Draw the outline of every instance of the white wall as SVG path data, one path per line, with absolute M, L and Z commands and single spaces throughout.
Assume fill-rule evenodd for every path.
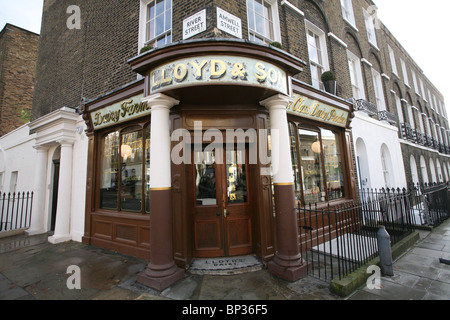
M 355 146 L 356 156 L 359 156 L 357 151 L 358 147 L 357 142 L 360 138 L 359 147 L 362 140 L 366 148 L 367 156 L 367 167 L 369 168 L 368 179 L 370 183 L 369 187 L 374 188 L 381 188 L 385 187 L 385 183 L 382 166 L 381 157 L 381 148 L 384 143 L 388 147 L 392 166 L 390 170 L 391 182 L 391 187 L 400 188 L 407 187 L 406 177 L 404 168 L 404 164 L 399 140 L 397 127 L 390 125 L 386 122 L 373 119 L 363 112 L 356 112 L 352 124 L 353 142 Z M 358 179 L 360 174 L 358 168 Z
M 3 173 L 3 183 L 0 183 L 4 189 L 0 191 L 9 192 L 10 181 L 12 172 L 17 171 L 18 175 L 16 191 L 20 192 L 35 191 L 35 177 L 37 153 L 35 147 L 37 143 L 37 134 L 30 134 L 30 126 L 27 124 L 6 135 L 0 137 L 0 173 Z M 85 215 L 86 182 L 87 166 L 88 140 L 84 131 L 86 127 L 80 115 L 75 125 L 81 129 L 78 133 L 75 129 L 70 131 L 74 141 L 73 150 L 72 183 L 70 223 L 70 233 L 72 240 L 80 242 L 84 233 Z M 50 228 L 52 207 L 53 165 L 53 156 L 59 145 L 56 141 L 48 143 L 47 162 L 47 168 L 45 198 L 45 208 L 42 216 L 43 224 L 47 232 Z M 57 126 L 55 130 L 59 130 Z

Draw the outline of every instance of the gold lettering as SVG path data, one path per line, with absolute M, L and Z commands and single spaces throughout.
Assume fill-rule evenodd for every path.
M 151 81 L 151 87 L 152 89 L 156 89 L 160 87 L 160 81 L 156 81 L 155 78 L 156 71 L 155 70 L 152 74 Z
M 203 74 L 203 69 L 207 63 L 209 61 L 205 60 L 199 65 L 194 61 L 191 61 L 189 62 L 196 71 L 196 80 L 202 80 Z
M 259 83 L 263 83 L 266 81 L 267 77 L 267 73 L 266 73 L 264 64 L 261 63 L 261 62 L 257 62 L 255 66 L 257 73 L 256 71 L 255 76 L 257 80 Z
M 175 65 L 174 73 L 174 77 L 176 82 L 182 82 L 186 79 L 187 75 L 187 68 L 185 64 L 181 63 L 176 66 Z M 181 73 L 179 72 L 181 69 Z
M 274 68 L 270 68 L 268 71 L 268 75 L 269 81 L 273 84 L 279 83 L 278 82 L 278 75 L 275 69 Z
M 169 85 L 173 83 L 173 79 L 172 77 L 166 78 L 166 71 L 164 68 L 162 71 L 162 75 L 161 86 L 165 86 Z
M 211 59 L 211 74 L 210 78 L 213 79 L 221 79 L 226 73 L 226 66 L 225 62 L 221 60 L 217 60 L 213 59 L 212 61 Z

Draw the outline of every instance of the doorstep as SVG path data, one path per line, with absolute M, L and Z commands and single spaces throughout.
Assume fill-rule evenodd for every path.
M 264 265 L 254 254 L 249 256 L 224 257 L 216 258 L 195 258 L 187 270 L 192 274 L 203 275 L 229 275 L 245 273 L 258 271 L 264 269 Z

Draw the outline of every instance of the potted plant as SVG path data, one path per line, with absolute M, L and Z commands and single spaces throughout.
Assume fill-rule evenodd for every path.
M 270 44 L 270 45 L 277 48 L 282 49 L 282 46 L 280 42 L 273 42 L 271 43 Z
M 327 92 L 335 95 L 336 93 L 336 77 L 334 72 L 332 71 L 327 71 L 322 74 L 321 79 Z
M 140 54 L 142 54 L 153 49 L 153 46 L 147 46 L 149 45 L 142 47 L 140 51 Z

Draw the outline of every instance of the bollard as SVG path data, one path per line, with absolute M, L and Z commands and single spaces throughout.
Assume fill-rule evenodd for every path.
M 393 270 L 393 266 L 391 249 L 390 236 L 388 232 L 386 231 L 385 226 L 380 226 L 380 227 L 377 233 L 377 237 L 378 247 L 380 259 L 380 265 L 382 274 L 386 276 L 394 276 Z

